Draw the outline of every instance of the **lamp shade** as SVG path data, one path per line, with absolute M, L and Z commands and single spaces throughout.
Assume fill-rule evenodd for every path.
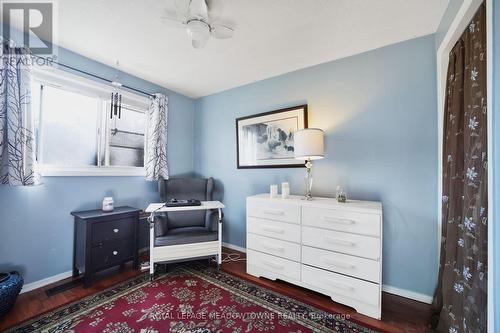
M 324 157 L 324 134 L 323 130 L 315 128 L 309 128 L 305 129 L 299 130 L 294 133 L 294 154 L 295 159 L 299 159 L 304 160 L 310 159 L 311 160 L 320 159 Z

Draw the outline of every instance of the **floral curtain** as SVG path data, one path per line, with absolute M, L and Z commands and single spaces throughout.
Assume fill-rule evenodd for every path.
M 168 179 L 169 175 L 168 170 L 166 146 L 167 142 L 167 125 L 168 99 L 165 95 L 159 94 L 155 94 L 155 98 L 152 99 L 148 112 L 147 122 L 146 137 L 145 167 L 146 171 L 146 180 L 157 180 L 161 178 Z
M 442 239 L 438 287 L 435 295 L 434 304 L 436 310 L 437 331 L 450 333 L 465 332 L 487 332 L 487 213 L 488 209 L 487 186 L 487 140 L 486 41 L 486 8 L 483 4 L 451 52 L 448 70 L 445 107 L 443 153 Z
M 17 186 L 27 186 L 39 184 L 40 178 L 36 166 L 36 156 L 34 130 L 34 116 L 31 109 L 31 62 L 30 51 L 23 47 L 15 47 L 8 42 L 2 42 L 2 50 L 0 68 L 0 183 Z

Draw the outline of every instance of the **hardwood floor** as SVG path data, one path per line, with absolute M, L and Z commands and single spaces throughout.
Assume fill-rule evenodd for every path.
M 241 278 L 255 283 L 301 301 L 312 305 L 320 309 L 330 312 L 349 315 L 352 320 L 379 330 L 390 332 L 396 332 L 419 333 L 428 331 L 428 325 L 431 315 L 431 309 L 430 305 L 383 292 L 382 303 L 382 320 L 377 320 L 358 313 L 352 308 L 333 302 L 330 297 L 281 281 L 274 281 L 263 278 L 259 278 L 246 274 L 246 261 L 237 261 L 235 262 L 228 262 L 223 264 L 223 270 Z M 236 253 L 244 258 L 245 254 L 240 252 L 225 248 L 224 253 Z
M 229 262 L 224 262 L 222 266 L 223 271 L 230 273 L 241 278 L 312 305 L 325 311 L 349 315 L 352 320 L 379 330 L 389 332 L 403 332 L 414 333 L 427 331 L 427 324 L 431 314 L 429 305 L 383 292 L 382 317 L 381 321 L 359 314 L 353 309 L 334 302 L 328 297 L 312 291 L 283 282 L 254 277 L 246 274 L 246 264 L 244 260 Z M 137 270 L 133 270 L 129 263 L 120 274 L 109 274 L 96 278 L 91 287 L 84 289 L 81 285 L 49 297 L 45 294 L 45 290 L 69 281 L 73 278 L 70 278 L 20 295 L 14 307 L 0 322 L 0 332 L 31 318 L 105 289 L 116 284 L 127 280 L 142 273 Z M 224 254 L 239 255 L 241 259 L 245 259 L 245 254 L 231 249 L 224 248 Z M 143 255 L 141 260 L 147 260 L 147 256 Z

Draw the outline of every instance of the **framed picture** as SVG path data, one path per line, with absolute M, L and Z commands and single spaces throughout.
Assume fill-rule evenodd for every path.
M 298 130 L 307 128 L 307 105 L 299 105 L 301 106 L 292 107 L 240 118 L 236 119 L 237 153 L 237 168 L 273 168 L 296 167 L 304 167 L 304 162 L 299 160 L 294 160 L 294 133 Z

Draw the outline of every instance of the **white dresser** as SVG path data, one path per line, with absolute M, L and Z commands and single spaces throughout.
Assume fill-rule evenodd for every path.
M 259 277 L 282 280 L 328 295 L 336 302 L 353 307 L 360 313 L 379 319 L 381 315 L 382 263 L 382 206 L 380 202 L 350 201 L 342 204 L 331 198 L 315 198 L 311 201 L 302 200 L 300 196 L 292 196 L 288 199 L 270 199 L 268 194 L 247 197 L 246 217 L 247 229 L 247 273 Z

